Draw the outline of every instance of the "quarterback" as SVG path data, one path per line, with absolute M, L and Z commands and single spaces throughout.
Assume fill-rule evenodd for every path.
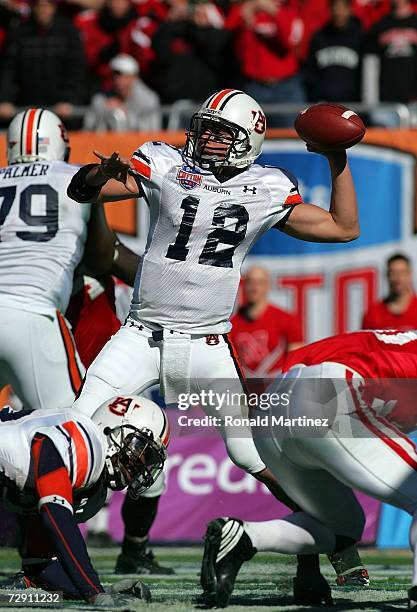
M 36 531 L 37 544 L 32 537 L 32 558 L 25 560 L 22 572 L 0 584 L 0 589 L 42 588 L 46 590 L 63 591 L 65 597 L 84 600 L 99 606 L 114 604 L 112 597 L 106 594 L 90 561 L 84 541 L 77 524 L 91 518 L 105 502 L 107 489 L 121 490 L 127 487 L 134 497 L 153 484 L 161 471 L 165 460 L 169 434 L 166 416 L 156 404 L 144 398 L 133 396 L 121 396 L 112 399 L 98 408 L 90 418 L 76 413 L 71 409 L 23 411 L 15 412 L 5 407 L 0 413 L 0 492 L 5 503 L 14 510 L 25 514 L 32 530 Z
M 302 510 L 283 519 L 263 522 L 244 522 L 237 519 L 217 519 L 208 526 L 202 573 L 202 584 L 207 597 L 221 607 L 227 606 L 240 565 L 260 550 L 292 554 L 332 553 L 348 540 L 357 541 L 361 537 L 365 522 L 364 513 L 352 490 L 359 490 L 375 498 L 404 510 L 411 515 L 410 542 L 414 557 L 412 584 L 409 594 L 409 609 L 417 609 L 417 450 L 407 433 L 417 428 L 416 392 L 417 366 L 417 332 L 385 331 L 381 330 L 349 333 L 319 341 L 290 353 L 284 364 L 284 374 L 271 386 L 273 391 L 291 388 L 291 406 L 271 408 L 269 413 L 294 416 L 328 414 L 331 426 L 321 433 L 301 434 L 299 429 L 288 428 L 284 435 L 282 429 L 270 425 L 268 433 L 254 434 L 255 443 L 262 459 Z M 318 574 L 317 580 L 324 581 Z
M 74 405 L 82 413 L 89 415 L 108 398 L 121 393 L 139 393 L 159 381 L 167 403 L 177 403 L 179 393 L 200 392 L 202 388 L 225 392 L 226 380 L 237 392 L 242 391 L 239 367 L 228 334 L 231 328 L 230 320 L 240 279 L 240 269 L 246 254 L 257 239 L 271 227 L 300 239 L 315 241 L 348 242 L 360 235 L 355 190 L 345 152 L 326 153 L 332 177 L 330 211 L 302 202 L 296 178 L 283 169 L 258 165 L 254 162 L 261 152 L 266 128 L 265 114 L 257 102 L 242 91 L 228 89 L 213 94 L 192 117 L 184 150 L 180 150 L 162 142 L 147 142 L 135 151 L 129 161 L 115 152 L 109 157 L 96 152 L 102 163 L 85 165 L 72 177 L 67 194 L 78 202 L 101 202 L 127 199 L 133 197 L 143 198 L 150 210 L 150 225 L 146 249 L 138 269 L 130 312 L 125 324 L 104 348 L 88 370 L 82 390 Z M 246 437 L 234 437 L 233 429 L 224 425 L 224 414 L 242 415 L 241 405 L 230 405 L 214 412 L 223 420 L 219 428 L 233 462 L 263 482 L 279 497 L 286 497 L 258 454 L 248 427 Z

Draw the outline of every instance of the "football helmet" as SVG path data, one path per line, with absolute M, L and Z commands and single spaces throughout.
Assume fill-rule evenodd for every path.
M 264 112 L 260 106 L 253 98 L 241 91 L 232 89 L 225 89 L 210 96 L 193 116 L 187 134 L 187 139 L 184 152 L 185 157 L 193 163 L 202 168 L 231 167 L 243 168 L 252 164 L 260 154 L 266 132 L 266 120 Z
M 166 457 L 166 448 L 168 444 L 170 432 L 168 420 L 163 410 L 156 404 L 150 400 L 143 397 L 122 395 L 109 400 L 100 406 L 92 415 L 92 419 L 103 435 L 106 444 L 105 477 L 107 485 L 111 490 L 121 490 L 127 487 L 130 495 L 135 498 L 152 485 L 161 473 Z
M 7 137 L 7 150 L 8 164 L 35 162 L 40 160 L 55 161 L 68 161 L 70 151 L 67 131 L 61 119 L 51 111 L 37 108 L 31 108 L 17 114 L 12 120 L 8 128 Z

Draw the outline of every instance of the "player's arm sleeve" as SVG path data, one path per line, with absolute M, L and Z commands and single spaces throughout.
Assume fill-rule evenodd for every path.
M 58 558 L 82 598 L 89 601 L 96 595 L 104 590 L 90 560 L 85 543 L 73 516 L 73 494 L 72 487 L 68 472 L 60 455 L 51 439 L 40 433 L 36 433 L 33 439 L 31 449 L 35 489 L 39 500 L 38 509 L 43 522 L 48 531 L 55 546 Z
M 278 187 L 270 188 L 273 201 L 277 203 L 276 218 L 273 224 L 274 229 L 283 230 L 287 222 L 295 207 L 303 202 L 302 196 L 300 195 L 298 181 L 294 175 L 287 171 L 279 168 L 280 173 L 284 176 L 284 182 Z
M 152 143 L 145 143 L 133 152 L 130 160 L 134 168 L 134 176 L 137 182 L 145 192 L 145 196 L 148 188 L 152 188 L 153 184 L 154 184 L 158 174 L 158 170 L 152 157 Z
M 72 178 L 67 190 L 68 197 L 80 203 L 92 203 L 108 201 L 119 201 L 132 198 L 146 196 L 142 184 L 138 179 L 134 170 L 131 173 L 135 180 L 138 188 L 136 194 L 130 193 L 120 182 L 110 178 L 106 183 L 98 186 L 92 186 L 86 183 L 86 177 L 91 170 L 100 164 L 87 164 L 79 169 Z
M 101 190 L 101 186 L 91 186 L 87 184 L 86 179 L 87 174 L 98 164 L 88 164 L 79 168 L 79 169 L 73 176 L 67 189 L 67 193 L 68 197 L 80 203 L 89 203 L 95 201 L 99 195 Z
M 173 146 L 163 142 L 146 142 L 133 152 L 130 160 L 134 168 L 133 175 L 141 186 L 144 192 L 144 197 L 149 201 L 153 190 L 160 191 L 164 177 L 171 168 L 181 162 L 182 159 L 180 151 Z

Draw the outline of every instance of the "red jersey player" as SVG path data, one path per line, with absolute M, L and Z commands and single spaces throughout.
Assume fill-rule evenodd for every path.
M 213 593 L 219 607 L 227 606 L 240 565 L 260 550 L 292 554 L 326 553 L 332 555 L 348 542 L 360 540 L 365 522 L 364 513 L 354 494 L 353 488 L 406 511 L 413 517 L 410 532 L 410 543 L 415 557 L 412 584 L 409 594 L 409 609 L 417 609 L 417 452 L 413 442 L 402 432 L 416 429 L 417 417 L 415 382 L 417 375 L 417 331 L 380 330 L 350 333 L 325 339 L 292 352 L 283 363 L 284 374 L 269 389 L 270 393 L 289 393 L 289 401 L 276 406 L 276 395 L 267 414 L 268 425 L 253 429 L 257 450 L 267 466 L 279 479 L 283 490 L 293 498 L 302 510 L 283 519 L 256 523 L 230 519 L 217 519 L 209 524 L 202 570 L 202 585 L 214 584 Z M 323 577 L 317 572 L 316 582 L 324 581 Z M 295 597 L 297 593 L 297 577 L 294 582 Z

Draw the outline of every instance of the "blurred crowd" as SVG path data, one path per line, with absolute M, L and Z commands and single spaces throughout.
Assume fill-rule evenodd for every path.
M 82 122 L 85 128 L 93 130 L 120 129 L 132 130 L 157 129 L 162 127 L 160 105 L 171 105 L 179 100 L 202 101 L 214 90 L 225 87 L 242 88 L 262 104 L 289 103 L 324 100 L 331 101 L 413 102 L 417 100 L 417 0 L 0 0 L 0 119 L 4 126 L 19 107 L 48 106 L 66 120 L 70 127 L 80 127 L 74 117 L 74 106 L 90 106 Z M 367 79 L 362 78 L 369 66 L 366 62 L 370 57 L 377 61 L 377 67 Z M 271 125 L 287 125 L 288 118 L 272 117 Z

